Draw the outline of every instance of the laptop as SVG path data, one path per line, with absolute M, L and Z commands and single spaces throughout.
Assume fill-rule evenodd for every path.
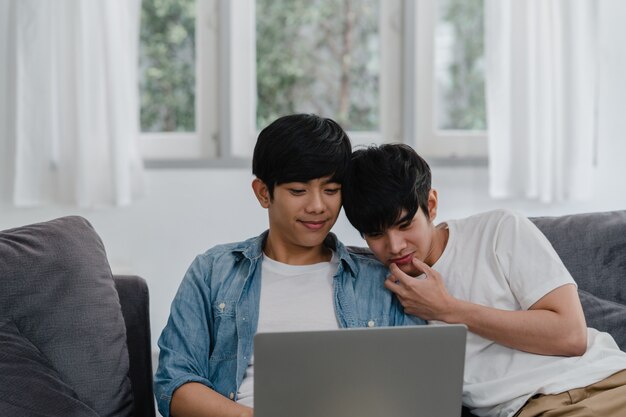
M 424 326 L 365 328 L 318 331 L 274 333 L 258 333 L 254 339 L 254 417 L 457 417 L 461 415 L 461 402 L 467 328 L 463 325 L 428 325 Z

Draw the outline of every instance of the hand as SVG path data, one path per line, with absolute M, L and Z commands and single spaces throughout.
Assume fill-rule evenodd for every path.
M 384 284 L 386 288 L 396 295 L 407 314 L 414 315 L 426 320 L 433 320 L 446 321 L 446 317 L 453 311 L 453 305 L 456 299 L 449 294 L 439 273 L 420 260 L 413 258 L 413 265 L 419 270 L 425 274 L 425 278 L 421 279 L 417 279 L 406 274 L 393 262 L 390 266 L 391 275 L 386 280 Z

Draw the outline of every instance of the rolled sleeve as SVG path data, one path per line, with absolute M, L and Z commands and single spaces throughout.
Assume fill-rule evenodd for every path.
M 154 383 L 157 402 L 160 413 L 165 417 L 170 417 L 170 404 L 174 391 L 184 384 L 191 382 L 198 382 L 214 390 L 214 385 L 209 379 L 209 356 L 211 340 L 209 325 L 211 320 L 210 301 L 210 292 L 204 278 L 211 271 L 201 257 L 197 257 L 192 264 L 186 274 L 172 303 L 170 316 L 157 344 L 160 348 L 159 361 Z

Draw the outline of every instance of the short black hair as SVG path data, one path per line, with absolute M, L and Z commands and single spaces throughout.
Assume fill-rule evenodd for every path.
M 254 149 L 252 165 L 252 171 L 254 175 L 265 183 L 272 199 L 274 186 L 290 182 L 307 182 L 314 179 L 331 176 L 331 182 L 342 184 L 351 155 L 352 149 L 350 139 L 346 133 L 334 120 L 311 114 L 294 114 L 281 117 L 274 121 L 260 132 Z
M 431 171 L 429 165 L 410 146 L 402 144 L 385 144 L 378 146 L 372 146 L 353 152 L 342 190 L 343 205 L 348 220 L 362 235 L 381 232 L 396 224 L 413 218 L 420 207 L 429 219 L 428 198 L 431 187 Z M 402 210 L 406 210 L 406 215 L 401 218 Z

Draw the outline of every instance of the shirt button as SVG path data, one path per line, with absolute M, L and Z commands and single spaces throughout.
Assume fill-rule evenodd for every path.
M 232 401 L 233 400 L 235 396 L 236 395 L 232 392 L 230 392 L 229 397 Z
M 368 327 L 374 327 L 375 325 L 375 324 L 374 320 L 370 320 L 367 324 Z
M 222 302 L 222 303 L 219 304 L 219 308 L 221 311 L 225 311 L 224 310 L 226 306 L 226 304 Z

